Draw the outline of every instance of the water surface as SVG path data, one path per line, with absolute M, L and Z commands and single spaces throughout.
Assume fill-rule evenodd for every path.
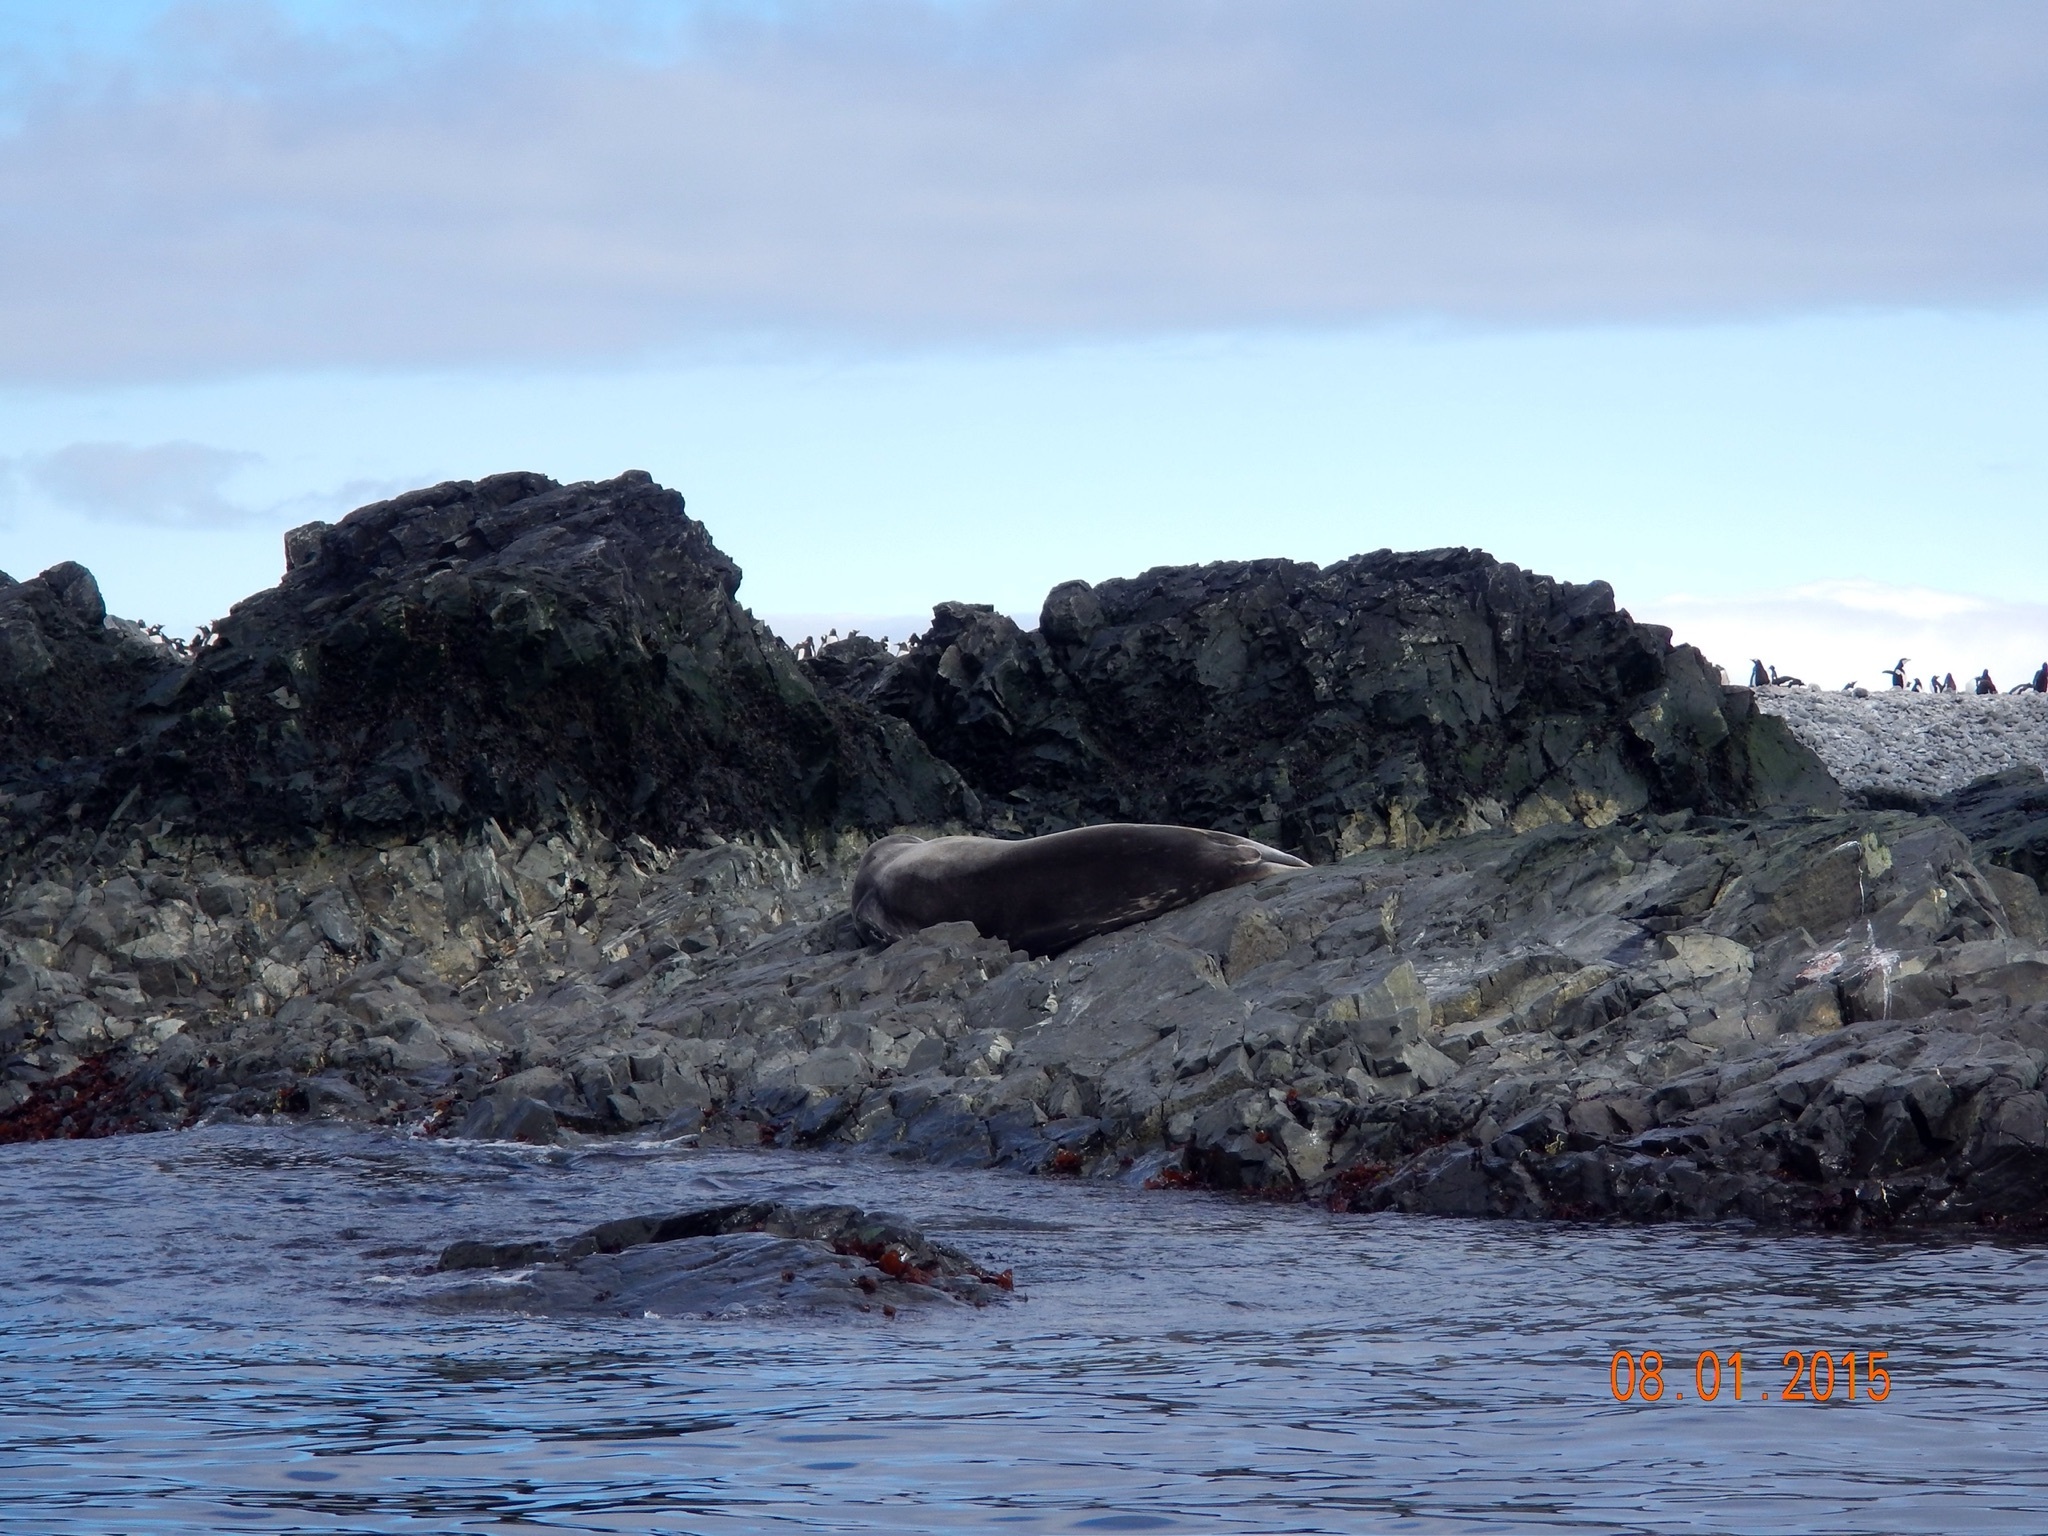
M 1690 1228 L 1624 1229 L 1350 1216 L 1208 1196 L 904 1166 L 874 1157 L 612 1146 L 578 1151 L 415 1141 L 346 1128 L 220 1127 L 190 1133 L 0 1148 L 0 1531 L 28 1533 L 288 1532 L 1455 1531 L 1865 1532 L 2047 1530 L 2048 1250 L 1986 1241 L 1909 1242 Z M 435 1313 L 410 1299 L 432 1254 L 456 1237 L 559 1236 L 607 1218 L 738 1198 L 848 1202 L 900 1212 L 1017 1278 L 1022 1301 L 979 1311 L 821 1318 L 575 1320 Z M 1889 1401 L 1780 1402 L 1791 1349 L 1888 1350 Z M 1616 1349 L 1665 1353 L 1665 1401 L 1616 1403 L 1608 1379 Z M 1697 1402 L 1692 1361 L 1701 1349 L 1743 1350 L 1745 1401 Z

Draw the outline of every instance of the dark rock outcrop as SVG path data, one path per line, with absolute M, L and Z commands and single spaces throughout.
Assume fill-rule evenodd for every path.
M 1723 689 L 1698 653 L 1615 610 L 1607 587 L 1561 584 L 1466 550 L 1362 556 L 1325 569 L 1281 560 L 1156 570 L 1130 580 L 1055 588 L 1030 634 L 988 609 L 947 603 L 907 655 L 854 636 L 801 661 L 735 601 L 740 574 L 674 494 L 639 473 L 566 487 L 533 473 L 438 485 L 291 532 L 281 584 L 240 603 L 190 658 L 106 617 L 89 573 L 69 566 L 0 592 L 0 688 L 13 792 L 50 813 L 63 801 L 110 830 L 119 817 L 266 841 L 318 833 L 365 839 L 498 824 L 645 833 L 672 844 L 709 833 L 826 831 L 954 822 L 1031 833 L 1113 819 L 1212 825 L 1325 859 L 1373 846 L 1416 847 L 1442 836 L 1685 808 L 1710 814 L 1835 806 L 1838 793 L 1817 760 L 1741 689 Z M 34 800 L 23 764 L 66 760 L 66 784 Z
M 944 820 L 965 808 L 956 782 L 897 722 L 820 697 L 786 648 L 734 600 L 741 574 L 673 493 L 635 471 L 611 481 L 563 486 L 533 473 L 438 485 L 292 532 L 283 582 L 237 605 L 190 667 L 168 678 L 144 699 L 146 801 L 185 809 L 200 826 L 261 838 L 315 828 L 365 836 L 483 821 L 556 827 L 573 815 L 614 833 L 643 828 L 672 839 L 699 833 Z
M 1839 792 L 1823 767 L 1778 720 L 1758 714 L 1747 690 L 1726 688 L 1698 652 L 1616 610 L 1607 586 L 1560 584 L 1470 550 L 1361 556 L 1324 569 L 1283 559 L 1154 570 L 1134 579 L 1056 587 L 1031 633 L 985 606 L 945 603 L 911 652 L 893 660 L 843 641 L 810 664 L 820 683 L 902 718 L 976 790 L 993 826 L 1034 833 L 1105 820 L 1172 821 L 1233 831 L 1324 859 L 1374 846 L 1415 846 L 1443 835 L 1571 821 L 1595 825 L 1637 812 L 1838 808 Z
M 146 634 L 139 625 L 109 619 L 96 581 L 86 568 L 66 561 L 23 583 L 0 574 L 0 764 L 16 773 L 33 768 L 38 760 L 105 756 L 128 742 L 134 732 L 133 709 L 141 696 L 164 678 L 183 675 L 183 660 L 175 648 Z

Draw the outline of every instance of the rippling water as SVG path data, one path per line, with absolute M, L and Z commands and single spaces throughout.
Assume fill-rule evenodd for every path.
M 2047 1531 L 2048 1251 L 1986 1242 L 1908 1243 L 1692 1229 L 1625 1230 L 1326 1214 L 1215 1197 L 902 1167 L 877 1159 L 647 1147 L 568 1151 L 418 1142 L 335 1128 L 216 1128 L 188 1134 L 0 1148 L 0 1523 L 7 1533 L 691 1531 Z M 407 1281 L 450 1239 L 563 1234 L 605 1218 L 739 1197 L 846 1201 L 899 1211 L 998 1267 L 1014 1266 L 1025 1301 L 977 1312 L 789 1321 L 561 1320 L 431 1314 L 406 1300 Z M 1786 1349 L 1888 1350 L 1889 1401 L 1780 1402 Z M 1616 1403 L 1608 1381 L 1613 1351 L 1652 1348 L 1671 1360 L 1665 1401 Z M 1702 1348 L 1744 1351 L 1745 1401 L 1697 1402 L 1691 1363 Z

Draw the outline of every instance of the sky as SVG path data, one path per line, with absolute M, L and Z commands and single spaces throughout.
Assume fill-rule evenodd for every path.
M 948 597 L 1031 617 L 1047 587 L 1174 563 L 1469 544 L 1560 579 L 1610 581 L 1624 604 L 1744 676 L 1751 656 L 1834 687 L 1890 664 L 2021 682 L 2048 651 L 2048 7 L 1857 0 L 1492 0 L 771 0 L 213 3 L 0 0 L 0 567 L 19 579 L 64 558 L 93 567 L 115 611 L 189 631 L 280 575 L 282 530 L 418 485 L 518 468 L 575 481 L 642 467 L 679 491 L 746 573 L 740 598 L 789 636 L 833 627 L 905 634 Z

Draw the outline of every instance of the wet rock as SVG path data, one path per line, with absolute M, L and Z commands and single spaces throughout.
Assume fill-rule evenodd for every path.
M 551 1106 L 535 1098 L 515 1095 L 506 1098 L 490 1097 L 476 1101 L 453 1134 L 464 1139 L 514 1141 L 544 1144 L 556 1141 L 560 1131 L 559 1117 Z
M 437 1266 L 446 1280 L 425 1290 L 420 1298 L 440 1308 L 512 1310 L 538 1314 L 661 1317 L 863 1312 L 887 1318 L 901 1310 L 986 1305 L 1012 1294 L 1011 1272 L 989 1273 L 957 1249 L 933 1242 L 904 1221 L 843 1206 L 794 1207 L 774 1202 L 757 1202 L 612 1221 L 558 1242 L 458 1242 L 444 1251 Z

